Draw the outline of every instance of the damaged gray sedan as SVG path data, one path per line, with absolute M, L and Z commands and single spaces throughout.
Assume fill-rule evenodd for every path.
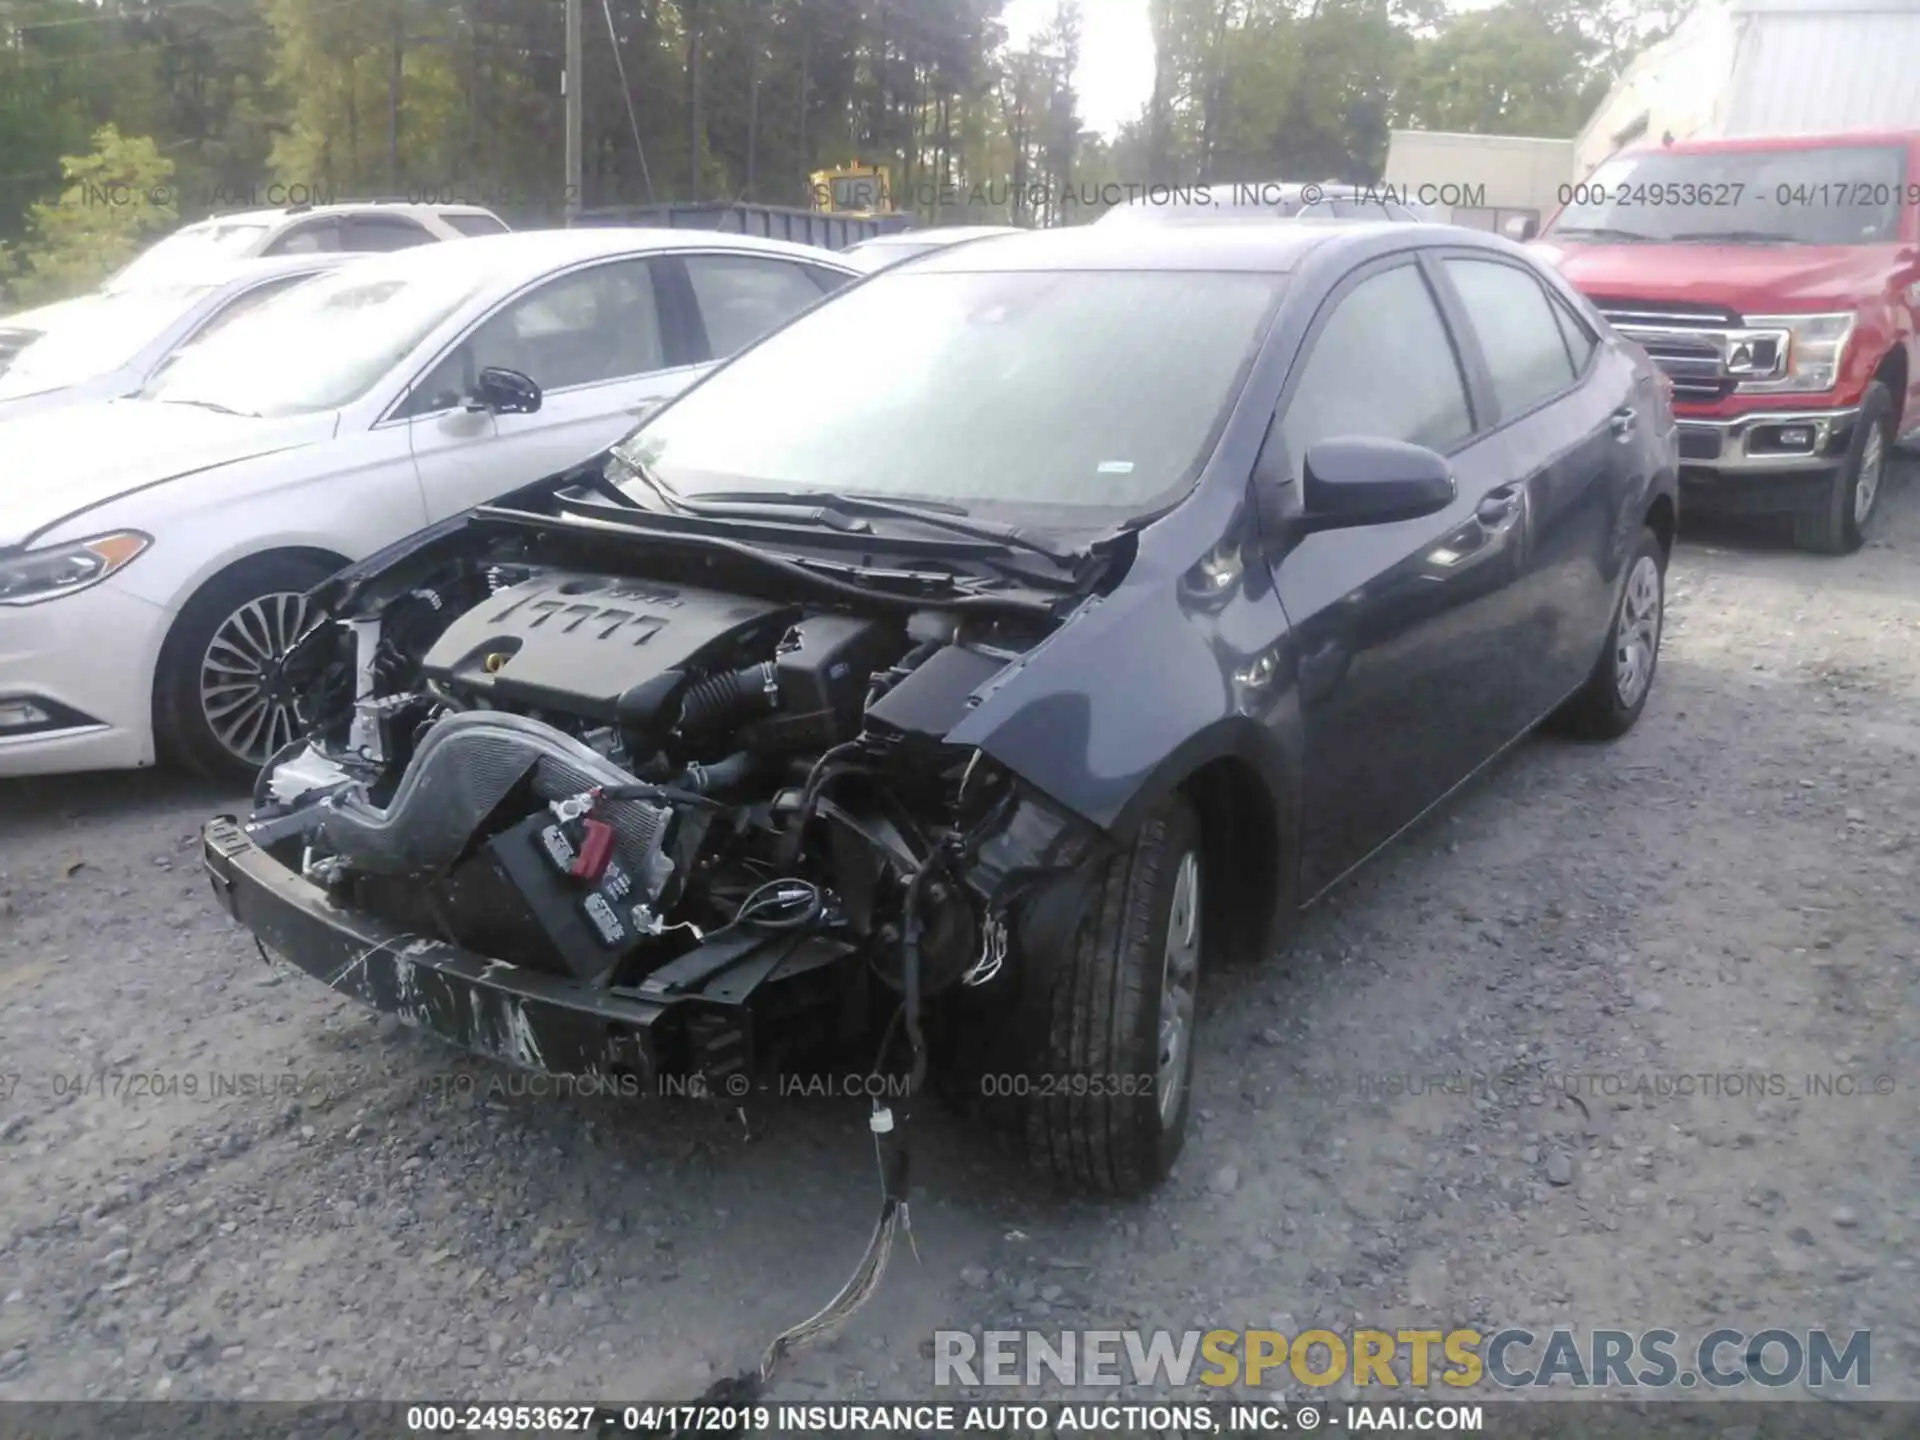
M 1648 366 L 1514 246 L 1454 229 L 1368 226 L 1106 227 L 986 240 L 892 268 L 813 310 L 673 401 L 604 457 L 442 524 L 340 573 L 313 595 L 322 619 L 277 668 L 306 730 L 261 771 L 251 814 L 210 823 L 205 857 L 221 899 L 264 945 L 341 993 L 516 1067 L 582 1077 L 697 1077 L 717 1096 L 748 1094 L 755 1078 L 849 1053 L 916 1088 L 943 1078 L 1011 1123 L 1043 1168 L 1092 1191 L 1138 1193 L 1166 1176 L 1187 1129 L 1199 979 L 1231 954 L 1266 954 L 1292 914 L 1549 713 L 1610 736 L 1635 723 L 1652 686 L 1674 509 L 1671 417 Z M 1479 328 L 1531 320 L 1546 345 L 1522 424 Z

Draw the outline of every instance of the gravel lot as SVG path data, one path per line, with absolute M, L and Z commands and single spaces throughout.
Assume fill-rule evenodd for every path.
M 1293 954 L 1210 978 L 1194 1134 L 1176 1176 L 1150 1203 L 1098 1207 L 1054 1197 L 977 1129 L 933 1110 L 916 1123 L 915 1240 L 844 1336 L 781 1372 L 776 1398 L 907 1397 L 927 1391 L 935 1327 L 1421 1324 L 1872 1328 L 1875 1392 L 1920 1398 L 1920 764 L 1920 491 L 1910 463 L 1874 546 L 1847 560 L 1804 558 L 1752 533 L 1692 533 L 1679 549 L 1661 678 L 1642 726 L 1615 748 L 1533 740 L 1309 921 Z M 745 1127 L 694 1103 L 551 1097 L 268 968 L 212 901 L 197 858 L 199 822 L 238 798 L 143 774 L 0 785 L 0 1397 L 688 1398 L 828 1298 L 864 1247 L 878 1192 L 859 1101 L 793 1097 L 750 1104 Z M 1367 1077 L 1501 1076 L 1473 1094 L 1372 1089 Z M 1772 1095 L 1662 1079 L 1732 1071 Z

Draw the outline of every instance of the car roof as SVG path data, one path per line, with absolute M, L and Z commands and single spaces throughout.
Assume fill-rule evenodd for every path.
M 852 274 L 861 273 L 842 257 L 818 247 L 723 232 L 631 227 L 582 227 L 573 229 L 508 232 L 398 250 L 343 255 L 337 274 L 404 275 L 429 271 L 440 272 L 464 268 L 477 277 L 476 294 L 507 293 L 553 269 L 605 257 L 715 249 L 738 253 L 764 254 L 814 264 Z
M 1480 244 L 1479 233 L 1442 225 L 1363 219 L 1278 224 L 1266 217 L 1183 217 L 1152 226 L 1072 226 L 996 238 L 933 252 L 912 262 L 911 273 L 950 272 L 1097 270 L 1290 273 L 1323 246 L 1355 246 L 1370 238 L 1389 237 L 1402 244 Z
M 993 236 L 1025 233 L 1019 226 L 967 226 L 931 227 L 875 236 L 847 248 L 880 248 L 895 245 L 913 245 L 931 242 L 943 244 Z
M 238 224 L 254 224 L 269 226 L 286 221 L 317 216 L 355 214 L 494 215 L 483 206 L 460 203 L 446 204 L 367 200 L 313 205 L 276 207 L 220 213 L 180 228 L 189 230 L 211 225 Z
M 1331 196 L 1341 186 L 1336 182 L 1255 180 L 1202 185 L 1163 185 L 1132 187 L 1135 191 L 1119 208 L 1125 210 L 1163 208 L 1197 202 L 1236 209 L 1260 209 L 1285 201 L 1297 200 L 1310 187 Z
M 1139 188 L 1127 201 L 1099 214 L 1094 222 L 1112 221 L 1169 223 L 1212 216 L 1221 217 L 1261 217 L 1269 220 L 1322 218 L 1311 214 L 1276 214 L 1282 207 L 1321 207 L 1340 203 L 1391 204 L 1417 216 L 1424 213 L 1424 207 L 1407 200 L 1386 183 L 1328 181 L 1248 181 L 1199 186 L 1156 186 Z
M 312 252 L 290 255 L 209 260 L 203 266 L 165 274 L 149 282 L 122 286 L 111 281 L 101 287 L 99 293 L 125 293 L 130 291 L 211 288 L 256 283 L 282 275 L 312 273 L 325 270 L 359 257 L 355 252 Z
M 264 279 L 283 274 L 305 272 L 333 267 L 355 257 L 355 252 L 312 252 L 297 254 L 238 258 L 211 265 L 203 272 L 210 283 Z
M 719 249 L 752 251 L 845 268 L 846 263 L 836 252 L 812 245 L 725 231 L 654 227 L 581 227 L 564 231 L 521 231 L 512 236 L 477 237 L 460 243 L 495 245 L 501 240 L 523 236 L 559 236 L 574 237 L 597 236 L 620 237 L 613 249 L 646 248 L 661 251 Z

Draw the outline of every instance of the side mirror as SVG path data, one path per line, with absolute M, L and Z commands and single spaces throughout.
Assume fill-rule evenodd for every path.
M 1428 448 L 1392 440 L 1354 437 L 1322 440 L 1309 448 L 1304 459 L 1302 513 L 1297 522 L 1305 530 L 1318 531 L 1389 523 L 1425 517 L 1444 509 L 1455 500 L 1456 487 L 1448 461 Z
M 538 412 L 542 405 L 542 393 L 538 384 L 528 376 L 520 372 L 502 367 L 488 367 L 480 370 L 474 385 L 473 400 L 479 407 L 495 414 L 530 414 Z
M 1539 221 L 1535 218 L 1529 217 L 1522 224 L 1518 237 L 1520 243 L 1529 242 L 1538 236 L 1540 227 Z

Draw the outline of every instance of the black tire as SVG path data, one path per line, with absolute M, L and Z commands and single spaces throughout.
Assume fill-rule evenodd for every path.
M 1853 553 L 1863 545 L 1879 513 L 1886 485 L 1888 458 L 1894 444 L 1894 405 L 1890 390 L 1878 380 L 1867 387 L 1844 467 L 1835 477 L 1820 507 L 1796 514 L 1793 518 L 1795 545 L 1813 553 L 1836 555 Z
M 1068 954 L 1056 958 L 1046 1003 L 1046 1033 L 1029 1074 L 1022 1129 L 1029 1159 L 1057 1180 L 1091 1193 L 1116 1197 L 1144 1193 L 1166 1177 L 1183 1147 L 1191 1100 L 1196 989 L 1204 963 L 1204 870 L 1198 820 L 1189 802 L 1179 796 L 1146 820 L 1130 847 L 1112 858 L 1089 891 L 1087 908 Z M 1190 952 L 1191 964 L 1176 960 L 1175 970 L 1188 976 L 1183 1043 L 1162 1085 L 1162 988 L 1174 951 Z M 1173 946 L 1176 892 L 1185 884 L 1179 934 L 1191 937 L 1191 945 Z M 1161 1094 L 1173 1097 L 1163 1112 Z
M 243 722 L 223 706 L 236 703 L 234 691 L 220 692 L 217 678 L 240 660 L 223 646 L 220 655 L 209 655 L 216 637 L 244 612 L 260 618 L 265 628 L 248 631 L 270 641 L 272 628 L 299 630 L 292 597 L 300 597 L 327 578 L 330 569 L 302 556 L 268 555 L 242 561 L 212 578 L 183 608 L 163 645 L 156 673 L 154 715 L 157 747 L 165 760 L 213 779 L 245 782 L 290 735 L 276 739 L 292 721 L 270 720 L 272 733 L 262 732 L 256 745 L 237 748 L 221 735 L 228 728 L 235 739 L 246 740 Z M 211 704 L 202 692 L 215 688 Z
M 1575 694 L 1555 717 L 1561 727 L 1586 739 L 1608 740 L 1620 737 L 1635 726 L 1652 692 L 1664 628 L 1665 576 L 1669 555 L 1651 528 L 1644 529 L 1625 570 L 1606 644 L 1583 688 Z M 1653 596 L 1650 638 L 1647 634 L 1644 598 L 1650 582 Z M 1623 625 L 1647 642 L 1644 650 L 1623 642 Z M 1644 675 L 1632 666 L 1644 665 Z

